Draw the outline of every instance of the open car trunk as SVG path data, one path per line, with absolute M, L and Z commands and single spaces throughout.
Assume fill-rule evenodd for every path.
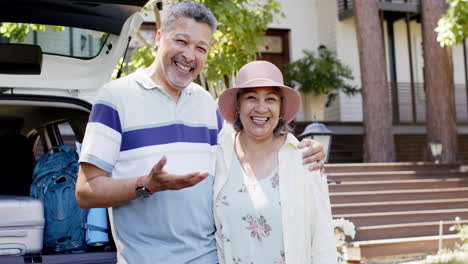
M 0 101 L 0 178 L 3 182 L 0 186 L 0 195 L 8 195 L 29 196 L 29 188 L 32 181 L 32 176 L 34 165 L 41 155 L 52 146 L 64 144 L 76 148 L 75 142 L 82 142 L 86 125 L 92 105 L 85 101 L 72 98 L 52 96 L 22 95 L 1 95 Z M 27 254 L 23 256 L 0 256 L 0 264 L 29 263 L 78 263 L 82 264 L 89 263 L 116 263 L 116 255 L 111 233 L 109 227 L 109 243 L 96 247 L 89 247 L 81 253 L 35 254 Z
M 66 145 L 76 149 L 82 141 L 91 109 L 91 104 L 100 87 L 109 81 L 118 62 L 127 48 L 134 33 L 143 21 L 140 10 L 149 0 L 17 0 L 3 2 L 0 11 L 0 25 L 2 29 L 0 33 L 0 180 L 0 203 L 3 195 L 10 195 L 4 200 L 16 202 L 14 207 L 0 207 L 0 214 L 13 215 L 22 205 L 17 197 L 29 197 L 35 163 L 52 147 Z M 25 255 L 26 250 L 14 248 L 17 237 L 26 236 L 28 231 L 17 230 L 27 216 L 11 218 L 0 216 L 0 264 L 27 263 L 81 263 L 116 263 L 115 248 L 109 226 L 108 230 L 109 242 L 103 245 L 85 247 L 81 253 L 49 253 L 45 250 L 31 250 Z M 3 25 L 7 28 L 22 28 L 25 35 L 18 34 L 14 35 L 3 34 Z M 81 229 L 77 228 L 58 238 L 75 242 L 69 233 Z M 51 186 L 59 186 L 59 179 L 65 178 L 60 170 L 61 175 L 53 179 Z M 48 225 L 47 216 L 41 217 L 37 222 Z M 56 208 L 44 202 L 37 207 Z M 60 208 L 71 208 L 78 209 L 75 203 Z M 52 246 L 50 251 L 64 252 Z M 50 226 L 67 227 L 62 223 Z M 68 191 L 68 197 L 75 196 Z M 37 210 L 39 215 L 45 210 Z M 61 202 L 65 199 L 54 199 Z M 42 237 L 41 233 L 35 237 Z

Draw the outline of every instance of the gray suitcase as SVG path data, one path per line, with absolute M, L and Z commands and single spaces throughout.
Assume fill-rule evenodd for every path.
M 44 216 L 44 211 L 42 202 L 36 199 L 24 196 L 0 195 L 0 256 L 15 256 L 29 254 L 40 253 L 43 245 L 43 233 L 45 221 Z
M 41 255 L 12 256 L 0 256 L 0 264 L 23 264 L 27 263 L 48 264 L 117 264 L 116 256 L 116 252 L 96 252 L 94 253 L 70 254 Z

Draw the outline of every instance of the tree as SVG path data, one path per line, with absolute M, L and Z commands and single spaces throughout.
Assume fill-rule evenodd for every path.
M 200 2 L 206 5 L 215 15 L 219 24 L 218 28 L 213 37 L 213 43 L 207 61 L 205 68 L 200 76 L 200 81 L 204 87 L 208 89 L 216 98 L 228 84 L 233 82 L 233 74 L 242 66 L 256 57 L 258 46 L 262 42 L 265 31 L 276 15 L 283 16 L 280 10 L 281 6 L 277 0 L 238 0 L 234 1 L 230 0 L 193 0 L 196 2 Z M 154 60 L 154 43 L 149 43 L 146 41 L 142 41 L 145 45 L 135 50 L 130 55 L 130 60 L 124 64 L 123 75 L 130 73 L 140 67 L 148 66 Z M 0 27 L 0 34 L 11 39 L 19 40 L 20 36 L 24 38 L 30 30 L 45 30 L 45 26 L 41 25 L 22 24 L 12 23 L 2 23 Z M 157 19 L 160 16 L 156 6 L 145 8 L 154 11 Z M 183 0 L 169 0 L 168 3 L 181 1 Z M 120 67 L 122 61 L 116 67 Z M 140 40 L 143 40 L 140 35 Z
M 18 23 L 0 23 L 0 36 L 3 36 L 11 40 L 17 41 L 19 42 L 23 42 L 27 35 L 30 31 L 46 31 L 47 27 L 48 26 L 36 24 Z M 62 26 L 51 26 L 54 31 L 63 31 L 65 28 Z
M 357 26 L 357 35 L 362 83 L 363 104 L 364 142 L 364 160 L 368 162 L 390 162 L 395 161 L 395 150 L 394 139 L 392 129 L 392 113 L 391 104 L 386 77 L 386 69 L 383 37 L 380 18 L 376 1 L 362 0 L 355 0 L 354 7 Z
M 429 143 L 435 140 L 440 140 L 443 145 L 443 152 L 441 158 L 441 162 L 456 162 L 457 142 L 456 115 L 455 108 L 453 71 L 451 57 L 450 48 L 443 48 L 438 44 L 435 29 L 439 18 L 446 12 L 446 4 L 444 0 L 432 0 L 430 1 L 422 1 L 423 52 L 424 62 L 424 83 L 426 95 L 426 116 L 427 142 Z
M 248 62 L 255 58 L 258 49 L 258 45 L 261 44 L 269 23 L 271 23 L 276 15 L 283 15 L 280 11 L 280 4 L 275 0 L 266 0 L 262 1 L 250 0 L 193 0 L 196 2 L 201 2 L 211 10 L 218 20 L 219 26 L 213 37 L 213 43 L 207 61 L 205 68 L 200 76 L 200 83 L 216 97 L 224 90 L 226 86 L 233 82 L 233 76 L 235 72 Z M 132 72 L 137 68 L 147 66 L 151 63 L 154 57 L 154 52 L 152 43 L 146 43 L 146 45 L 136 50 L 131 56 L 130 60 L 126 66 L 126 70 L 124 74 Z M 158 17 L 158 12 L 155 8 L 156 17 Z
M 439 20 L 437 25 L 436 32 L 438 31 L 437 40 L 442 47 L 447 46 L 451 47 L 456 44 L 461 44 L 468 36 L 468 0 L 447 0 L 449 7 L 446 12 Z

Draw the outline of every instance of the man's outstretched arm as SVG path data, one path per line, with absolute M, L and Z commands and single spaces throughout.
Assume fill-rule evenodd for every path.
M 76 185 L 76 198 L 79 205 L 84 209 L 95 208 L 105 208 L 124 204 L 137 198 L 136 191 L 138 178 L 142 178 L 141 181 L 142 185 L 152 193 L 167 190 L 177 190 L 193 186 L 200 182 L 208 176 L 208 172 L 196 172 L 180 175 L 169 174 L 163 169 L 168 159 L 164 156 L 151 170 L 148 175 L 144 176 L 125 179 L 114 179 L 110 177 L 107 172 L 89 163 L 81 162 L 78 174 L 78 179 Z

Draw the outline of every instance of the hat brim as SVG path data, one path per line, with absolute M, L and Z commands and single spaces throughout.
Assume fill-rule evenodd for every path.
M 227 122 L 232 124 L 236 119 L 237 106 L 236 105 L 236 96 L 240 89 L 256 88 L 271 87 L 276 87 L 280 88 L 283 96 L 282 107 L 282 112 L 283 118 L 287 124 L 293 121 L 300 109 L 301 99 L 299 93 L 295 90 L 290 87 L 277 83 L 273 83 L 270 81 L 268 85 L 259 83 L 255 85 L 243 86 L 235 87 L 225 90 L 220 96 L 218 100 L 218 106 L 222 116 Z

